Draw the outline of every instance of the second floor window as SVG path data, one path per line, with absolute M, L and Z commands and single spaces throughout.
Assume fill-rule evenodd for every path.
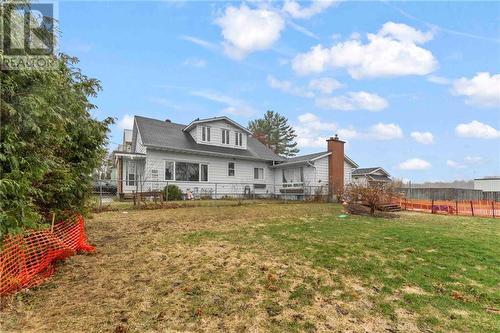
M 223 129 L 222 132 L 222 144 L 230 144 L 229 130 L 227 130 Z
M 236 132 L 235 133 L 235 145 L 239 146 L 243 146 L 242 139 L 242 133 Z
M 206 142 L 210 142 L 210 127 L 203 126 L 202 129 L 202 141 Z

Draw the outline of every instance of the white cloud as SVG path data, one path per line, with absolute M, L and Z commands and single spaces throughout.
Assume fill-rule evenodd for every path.
M 202 68 L 206 67 L 207 62 L 203 59 L 195 58 L 187 58 L 183 63 L 183 65 L 198 68 Z
M 466 156 L 464 159 L 465 162 L 469 164 L 478 164 L 483 162 L 483 161 L 482 157 L 476 156 Z
M 223 15 L 217 18 L 215 22 L 222 30 L 222 35 L 225 41 L 224 48 L 227 55 L 235 59 L 243 59 L 249 54 L 256 51 L 268 49 L 280 38 L 281 31 L 285 28 L 285 23 L 282 17 L 276 12 L 266 9 L 252 9 L 245 5 L 241 5 L 239 8 L 231 6 L 227 7 Z
M 377 34 L 367 34 L 368 42 L 364 44 L 361 40 L 355 38 L 335 44 L 330 48 L 317 45 L 311 48 L 309 52 L 299 54 L 292 60 L 292 67 L 296 73 L 304 75 L 314 73 L 320 73 L 326 70 L 336 68 L 345 68 L 352 77 L 356 79 L 375 77 L 389 77 L 409 75 L 426 75 L 437 69 L 438 63 L 431 52 L 417 45 L 431 38 L 432 34 L 421 32 L 407 25 L 387 22 Z
M 430 168 L 431 166 L 432 165 L 428 162 L 422 159 L 416 158 L 406 160 L 398 165 L 398 168 L 402 170 L 425 170 Z
M 447 78 L 435 75 L 430 75 L 427 77 L 427 81 L 434 83 L 443 85 L 447 85 L 451 83 L 451 80 L 447 79 Z
M 492 75 L 487 72 L 480 72 L 470 79 L 463 77 L 453 82 L 452 91 L 453 95 L 466 96 L 466 104 L 476 105 L 486 107 L 500 107 L 500 74 Z
M 339 127 L 335 122 L 328 122 L 321 119 L 316 115 L 312 113 L 306 113 L 298 116 L 298 122 L 294 127 L 298 136 L 297 141 L 300 147 L 324 147 L 326 139 L 337 133 L 340 139 L 349 141 L 354 139 L 365 140 L 389 140 L 403 138 L 403 132 L 399 126 L 394 124 L 389 124 L 379 123 L 372 126 L 365 131 L 357 131 L 354 127 L 350 126 L 343 128 Z
M 298 119 L 301 126 L 309 128 L 313 130 L 321 130 L 334 131 L 337 129 L 337 125 L 335 123 L 331 122 L 325 122 L 320 120 L 320 118 L 315 115 L 311 113 L 307 113 L 299 116 Z
M 228 96 L 211 91 L 193 91 L 189 94 L 196 96 L 222 104 L 226 106 L 222 111 L 225 113 L 244 116 L 249 116 L 254 113 L 254 109 L 245 102 L 239 99 Z
M 432 133 L 428 132 L 421 132 L 415 131 L 416 132 L 412 132 L 410 135 L 414 140 L 422 144 L 431 144 L 434 142 L 434 138 Z
M 312 98 L 314 97 L 314 93 L 311 92 L 304 88 L 298 87 L 294 85 L 291 81 L 284 80 L 280 80 L 271 75 L 268 75 L 267 80 L 268 85 L 273 88 L 276 89 L 280 90 L 283 92 L 291 94 L 297 96 L 301 97 Z
M 117 124 L 119 128 L 124 129 L 132 129 L 133 127 L 134 121 L 134 117 L 128 114 L 125 114 L 118 122 Z
M 325 77 L 326 78 L 320 78 L 311 80 L 309 83 L 309 88 L 315 90 L 316 90 L 324 94 L 331 94 L 334 90 L 338 89 L 343 86 L 342 85 L 341 83 L 334 79 Z
M 290 20 L 287 20 L 287 24 L 294 29 L 299 32 L 305 35 L 314 39 L 319 40 L 320 38 L 315 34 L 309 30 L 302 26 L 297 24 L 294 22 Z
M 285 12 L 294 18 L 301 19 L 306 19 L 320 13 L 330 7 L 339 2 L 338 0 L 315 0 L 311 1 L 309 7 L 302 7 L 297 1 L 291 0 L 285 0 L 283 7 L 283 11 Z
M 416 29 L 405 24 L 401 24 L 392 22 L 386 22 L 379 31 L 377 35 L 384 37 L 391 37 L 394 39 L 404 42 L 410 42 L 414 43 L 419 44 L 425 43 L 433 38 L 433 33 L 430 31 L 424 33 Z
M 182 35 L 178 37 L 183 40 L 188 41 L 199 46 L 209 49 L 214 50 L 218 48 L 216 44 L 215 44 L 199 38 L 187 35 Z
M 446 163 L 446 165 L 452 168 L 459 169 L 465 168 L 466 166 L 460 163 L 453 160 L 447 160 Z
M 500 138 L 500 131 L 489 125 L 488 125 L 475 120 L 469 123 L 460 124 L 456 126 L 455 131 L 456 134 L 461 137 L 469 137 L 474 138 L 489 139 Z
M 381 123 L 373 125 L 370 129 L 368 133 L 368 137 L 378 140 L 389 140 L 401 138 L 403 137 L 403 132 L 401 128 L 397 125 L 392 123 L 387 124 Z
M 461 169 L 466 168 L 472 165 L 476 165 L 482 163 L 483 161 L 484 160 L 480 157 L 476 156 L 465 156 L 462 163 L 454 160 L 448 160 L 446 161 L 446 165 L 452 168 Z
M 298 146 L 302 148 L 306 147 L 323 148 L 323 150 L 326 146 L 326 139 L 331 136 L 336 129 L 337 131 L 337 127 L 336 123 L 323 121 L 316 115 L 311 113 L 306 113 L 298 116 L 298 124 L 294 126 L 297 135 L 297 140 Z M 328 131 L 328 134 L 324 133 Z
M 375 94 L 368 93 L 368 92 L 361 91 L 359 92 L 350 92 L 345 95 L 336 96 L 328 97 L 323 97 L 316 99 L 316 106 L 326 109 L 341 110 L 347 111 L 354 110 L 358 110 L 379 111 L 386 108 L 389 104 L 385 99 Z

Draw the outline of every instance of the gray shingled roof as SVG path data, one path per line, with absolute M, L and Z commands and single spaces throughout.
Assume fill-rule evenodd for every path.
M 392 180 L 387 176 L 383 175 L 378 175 L 372 174 L 374 175 L 368 175 L 368 177 L 375 181 L 388 181 Z
M 352 174 L 353 175 L 363 175 L 370 174 L 370 173 L 375 171 L 379 169 L 381 169 L 381 167 L 373 167 L 369 168 L 359 168 L 353 171 Z
M 148 118 L 139 116 L 135 116 L 135 120 L 142 140 L 143 145 L 160 149 L 164 149 L 206 154 L 223 155 L 230 155 L 236 158 L 265 160 L 268 161 L 281 161 L 285 159 L 279 156 L 256 139 L 250 136 L 248 137 L 247 150 L 206 145 L 202 144 L 197 144 L 190 134 L 183 131 L 186 125 Z
M 278 164 L 272 167 L 283 167 L 288 165 L 297 164 L 308 162 L 312 161 L 317 158 L 328 154 L 330 152 L 326 151 L 321 151 L 323 152 L 320 152 L 304 155 L 288 158 L 287 158 L 285 162 Z M 352 161 L 346 154 L 345 159 L 348 163 L 352 163 L 357 168 L 357 164 L 353 161 Z

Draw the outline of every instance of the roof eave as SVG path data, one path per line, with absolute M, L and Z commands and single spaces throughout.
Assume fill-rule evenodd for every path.
M 225 116 L 221 116 L 223 117 L 217 117 L 204 119 L 194 120 L 183 129 L 183 133 L 188 131 L 195 125 L 210 122 L 221 120 L 223 120 L 227 121 L 236 127 L 246 132 L 247 134 L 252 135 L 252 132 L 251 132 L 246 128 L 229 118 Z
M 143 145 L 154 149 L 170 151 L 177 152 L 182 152 L 195 154 L 202 155 L 206 155 L 224 157 L 232 158 L 236 159 L 253 160 L 267 162 L 277 161 L 273 159 L 268 159 L 252 156 L 245 156 L 229 154 L 225 153 L 221 153 L 206 151 L 201 150 L 187 149 L 171 147 L 152 145 L 148 144 L 143 144 Z

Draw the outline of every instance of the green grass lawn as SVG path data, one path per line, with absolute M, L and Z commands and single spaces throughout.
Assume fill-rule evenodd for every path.
M 0 322 L 6 331 L 107 331 L 121 329 L 129 331 L 218 331 L 313 332 L 317 331 L 388 332 L 499 332 L 500 318 L 500 221 L 492 219 L 404 213 L 397 220 L 352 216 L 341 218 L 342 206 L 329 204 L 276 203 L 256 202 L 251 205 L 212 205 L 174 209 L 100 213 L 88 222 L 89 239 L 99 248 L 94 256 L 77 256 L 66 261 L 49 282 L 34 290 L 16 295 L 1 315 Z

